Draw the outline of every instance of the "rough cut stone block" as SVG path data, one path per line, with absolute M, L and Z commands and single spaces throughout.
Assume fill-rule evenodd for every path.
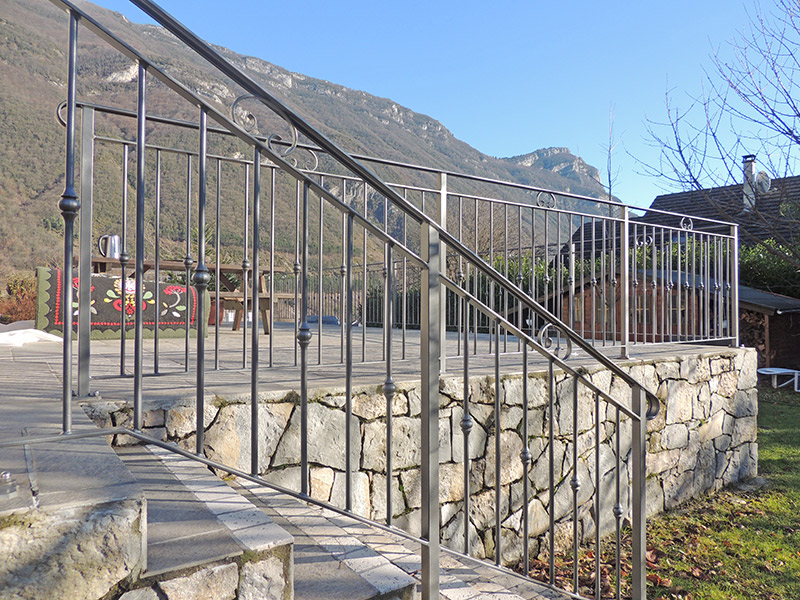
M 257 562 L 252 562 L 244 564 L 241 571 L 237 600 L 284 600 L 288 583 L 285 576 L 283 563 L 277 557 L 273 557 Z
M 308 403 L 308 458 L 309 462 L 334 468 L 343 471 L 345 467 L 345 426 L 346 416 L 344 411 L 333 409 L 316 402 Z M 273 459 L 273 465 L 300 464 L 300 412 L 299 407 L 293 412 L 289 425 L 279 443 Z M 354 439 L 351 455 L 352 465 L 358 465 L 360 460 L 359 427 L 358 419 L 353 415 L 351 422 L 351 429 Z
M 709 359 L 701 356 L 695 356 L 693 357 L 687 357 L 681 360 L 680 365 L 680 374 L 681 378 L 692 384 L 704 381 L 708 381 L 710 377 Z
M 441 464 L 439 471 L 439 503 L 455 502 L 463 499 L 464 477 L 463 465 L 451 463 Z M 421 508 L 421 474 L 419 469 L 411 469 L 402 473 L 401 478 L 406 499 L 409 506 L 413 508 Z
M 387 413 L 386 408 L 386 398 L 382 392 L 374 394 L 360 394 L 353 397 L 352 408 L 353 414 L 366 420 L 373 420 L 379 418 L 385 418 Z M 408 410 L 408 400 L 405 395 L 399 393 L 395 393 L 392 399 L 392 415 L 397 416 L 406 414 Z
M 757 436 L 757 417 L 742 417 L 734 420 L 733 439 L 736 445 L 755 441 Z
M 752 388 L 750 389 L 737 391 L 734 395 L 732 405 L 733 403 L 733 416 L 740 417 L 757 416 L 758 412 L 757 388 Z
M 680 367 L 677 362 L 671 360 L 667 361 L 658 362 L 655 366 L 658 379 L 662 381 L 669 379 L 677 379 L 680 375 Z
M 226 564 L 200 570 L 188 576 L 177 578 L 157 583 L 161 591 L 165 595 L 167 600 L 232 600 L 236 597 L 236 593 L 239 577 L 237 564 Z
M 147 587 L 129 591 L 120 596 L 119 600 L 159 600 L 159 596 L 153 588 Z
M 144 501 L 139 499 L 94 506 L 72 506 L 48 510 L 36 509 L 17 515 L 0 518 L 0 595 L 4 598 L 34 599 L 47 598 L 102 598 L 116 584 L 127 577 L 139 575 L 144 566 Z
M 235 403 L 221 408 L 214 425 L 206 431 L 204 448 L 209 458 L 245 471 L 250 471 L 251 406 Z M 259 432 L 259 464 L 262 472 L 269 466 L 269 462 L 282 436 L 293 407 L 290 403 L 259 405 L 258 410 Z
M 165 424 L 168 436 L 172 439 L 185 437 L 196 432 L 196 407 L 176 406 L 166 411 L 165 416 Z M 218 413 L 218 407 L 207 402 L 204 406 L 204 424 L 209 427 Z
M 380 521 L 386 519 L 386 477 L 382 474 L 376 473 L 372 477 L 371 490 L 372 519 Z M 404 498 L 400 488 L 399 477 L 395 476 L 392 480 L 392 507 L 393 517 L 397 517 L 406 510 L 406 506 Z
M 524 471 L 520 455 L 523 447 L 522 441 L 515 431 L 502 431 L 500 438 L 500 485 L 506 485 L 521 478 Z M 496 471 L 495 459 L 496 453 L 495 435 L 491 435 L 487 445 L 487 462 L 484 480 L 486 487 L 495 487 Z
M 310 476 L 311 496 L 324 501 L 328 501 L 331 495 L 331 491 L 334 481 L 334 470 L 326 467 L 324 467 L 310 469 Z
M 716 390 L 716 393 L 727 398 L 732 398 L 738 387 L 739 375 L 733 371 L 729 371 L 722 373 L 719 377 L 719 384 Z
M 352 508 L 355 513 L 359 515 L 369 517 L 372 511 L 370 495 L 369 476 L 363 472 L 355 472 L 351 474 L 352 480 Z M 346 490 L 345 472 L 336 472 L 331 495 L 331 503 L 341 508 L 345 508 L 346 504 L 345 494 Z
M 666 450 L 671 450 L 679 448 L 684 448 L 688 445 L 689 433 L 687 426 L 681 423 L 678 423 L 666 426 L 661 433 L 661 446 Z
M 460 407 L 453 407 L 451 414 L 452 448 L 452 460 L 455 462 L 462 462 L 464 452 L 463 431 L 461 427 L 461 423 L 463 416 L 463 409 Z M 471 410 L 472 422 L 472 427 L 469 434 L 469 459 L 475 459 L 484 456 L 487 437 L 487 433 Z
M 713 415 L 709 421 L 701 425 L 698 429 L 699 441 L 703 443 L 708 441 L 712 441 L 723 435 L 724 425 L 726 413 L 723 411 L 718 411 Z
M 647 471 L 648 475 L 658 475 L 670 469 L 677 467 L 681 451 L 677 449 L 661 451 L 660 452 L 648 453 L 646 461 L 647 465 Z
M 667 407 L 666 414 L 666 425 L 680 423 L 689 421 L 692 417 L 693 411 L 693 400 L 697 392 L 696 387 L 683 380 L 676 380 L 672 381 L 667 381 L 665 386 Z
M 743 353 L 742 365 L 739 371 L 738 389 L 743 390 L 753 388 L 755 388 L 757 384 L 757 354 L 753 349 L 749 349 Z

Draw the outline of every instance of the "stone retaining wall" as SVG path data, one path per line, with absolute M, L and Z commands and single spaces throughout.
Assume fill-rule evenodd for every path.
M 756 353 L 749 349 L 718 349 L 699 355 L 668 357 L 646 362 L 632 361 L 623 368 L 661 399 L 659 417 L 648 423 L 647 506 L 649 515 L 757 474 L 756 414 Z M 554 438 L 556 539 L 561 547 L 572 539 L 572 423 L 578 418 L 578 514 L 580 535 L 588 539 L 595 532 L 595 422 L 600 418 L 600 532 L 614 530 L 617 411 L 602 401 L 596 415 L 594 396 L 581 385 L 578 414 L 572 415 L 572 379 L 557 372 Z M 472 554 L 493 557 L 495 512 L 495 439 L 498 429 L 494 420 L 495 378 L 478 375 L 470 379 L 470 411 L 475 423 L 469 438 L 471 505 L 469 524 Z M 378 520 L 386 519 L 386 402 L 380 387 L 355 389 L 352 407 L 354 512 Z M 502 377 L 500 402 L 502 559 L 507 565 L 518 561 L 522 553 L 521 541 L 523 492 L 522 383 L 520 374 Z M 311 496 L 344 507 L 345 475 L 345 397 L 342 390 L 314 390 L 308 408 L 310 478 Z M 420 514 L 420 383 L 400 384 L 392 403 L 393 427 L 392 517 L 396 525 L 418 534 Z M 463 416 L 463 380 L 446 376 L 440 382 L 440 503 L 443 543 L 463 550 L 463 441 L 460 423 Z M 260 433 L 259 460 L 265 479 L 292 489 L 299 489 L 300 424 L 297 393 L 262 394 L 259 412 Z M 549 454 L 546 373 L 531 373 L 528 388 L 531 497 L 528 507 L 532 554 L 546 548 L 545 536 L 549 526 Z M 250 399 L 218 398 L 206 410 L 205 454 L 211 459 L 250 471 Z M 145 432 L 195 450 L 195 408 L 177 405 L 147 411 L 144 418 Z M 86 409 L 100 426 L 130 424 L 130 407 L 122 403 L 95 402 Z M 622 418 L 619 461 L 622 484 L 621 505 L 629 515 L 630 424 Z M 589 373 L 594 384 L 629 406 L 630 388 L 604 368 Z M 117 445 L 135 442 L 126 436 L 117 436 Z

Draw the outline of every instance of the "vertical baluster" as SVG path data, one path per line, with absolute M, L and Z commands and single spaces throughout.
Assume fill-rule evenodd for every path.
M 518 288 L 523 289 L 523 264 L 524 262 L 522 244 L 522 207 L 518 205 L 517 212 L 517 258 L 518 262 L 516 282 Z M 525 331 L 523 320 L 522 304 L 518 299 L 517 304 L 517 325 L 521 331 Z M 522 340 L 518 337 L 518 344 L 517 351 L 522 350 Z
M 382 357 L 384 361 L 387 360 L 387 348 L 386 341 L 389 335 L 388 330 L 388 323 L 386 317 L 386 305 L 389 300 L 389 294 L 388 283 L 389 277 L 388 273 L 391 267 L 389 260 L 389 252 L 388 243 L 384 243 L 384 260 L 382 268 L 383 288 L 383 324 L 382 333 L 383 337 L 382 342 Z M 388 200 L 384 195 L 383 200 L 383 229 L 384 233 L 388 233 Z
M 125 377 L 126 371 L 126 357 L 127 315 L 128 280 L 127 267 L 130 257 L 127 250 L 128 186 L 129 152 L 129 146 L 123 143 L 122 221 L 121 240 L 121 250 L 119 258 L 121 275 L 120 282 L 121 289 L 120 334 L 120 375 Z
M 65 316 L 62 334 L 63 338 L 62 349 L 62 431 L 66 434 L 71 433 L 72 419 L 72 322 L 71 316 L 73 260 L 74 252 L 73 243 L 74 221 L 80 209 L 80 203 L 75 190 L 75 127 L 78 25 L 76 15 L 70 11 L 67 105 L 65 187 L 58 205 L 65 225 L 64 236 L 64 252 L 62 304 Z
M 300 284 L 300 279 L 301 267 L 300 263 L 301 205 L 303 194 L 306 192 L 301 181 L 297 179 L 296 186 L 295 227 L 295 258 L 293 266 L 294 282 L 294 307 L 295 311 L 294 324 L 294 338 L 299 341 L 299 331 L 298 327 L 303 317 L 297 313 L 302 301 L 304 304 L 308 298 L 303 294 L 301 299 Z M 298 345 L 294 344 L 294 365 L 298 366 Z
M 646 599 L 646 564 L 645 560 L 646 546 L 646 480 L 647 476 L 646 459 L 646 404 L 642 389 L 639 385 L 633 385 L 631 395 L 631 405 L 636 418 L 632 419 L 632 492 L 631 496 L 632 508 L 632 560 L 633 566 L 631 587 L 632 597 L 636 599 Z
M 366 313 L 367 309 L 367 230 L 364 226 L 363 235 L 362 262 L 362 302 L 361 306 L 362 344 L 362 362 L 366 362 L 366 339 L 367 317 Z M 368 216 L 368 186 L 364 181 L 364 216 Z
M 321 194 L 319 197 L 319 217 L 318 240 L 318 331 L 318 357 L 317 364 L 321 366 L 322 362 L 323 322 L 324 308 L 323 303 L 324 293 L 323 280 L 324 276 L 323 269 L 323 238 L 324 216 L 324 200 Z M 320 186 L 324 188 L 324 177 L 320 175 Z
M 554 442 L 555 398 L 555 387 L 554 362 L 551 357 L 548 362 L 548 474 L 549 524 L 549 583 L 554 586 L 555 582 L 555 508 L 554 504 L 555 488 L 555 465 Z
M 198 262 L 193 278 L 197 293 L 197 346 L 196 407 L 197 424 L 196 431 L 196 452 L 199 456 L 203 451 L 204 431 L 205 331 L 207 323 L 204 317 L 205 296 L 210 277 L 206 264 L 205 247 L 207 173 L 207 113 L 205 108 L 201 108 L 200 115 L 200 122 L 198 196 Z
M 421 537 L 429 542 L 421 546 L 422 597 L 433 600 L 439 597 L 439 557 L 440 551 L 439 528 L 439 403 L 438 399 L 441 346 L 440 307 L 443 300 L 439 278 L 439 257 L 440 247 L 438 231 L 423 222 L 421 229 L 421 253 L 426 265 L 422 272 L 421 291 L 421 354 L 420 358 L 422 375 L 421 412 L 421 452 L 422 456 L 421 475 Z
M 564 322 L 568 320 L 564 318 L 563 309 L 563 267 L 563 250 L 561 242 L 561 213 L 556 213 L 556 243 L 554 251 L 554 256 L 556 267 L 554 287 L 554 298 L 553 313 Z M 561 336 L 556 337 L 556 352 L 560 351 L 561 345 Z
M 215 323 L 214 366 L 215 371 L 219 369 L 219 345 L 220 313 L 221 259 L 221 163 L 221 158 L 216 160 L 217 165 L 216 180 L 215 249 L 215 311 L 214 319 Z
M 274 363 L 274 325 L 275 303 L 275 244 L 276 222 L 275 218 L 276 204 L 276 168 L 271 166 L 270 171 L 270 248 L 269 255 L 270 259 L 269 268 L 269 367 L 272 367 Z
M 572 418 L 573 422 L 572 433 L 572 465 L 573 473 L 570 481 L 573 497 L 572 517 L 573 525 L 573 591 L 578 594 L 579 574 L 578 554 L 579 532 L 578 507 L 578 495 L 580 487 L 580 481 L 578 475 L 578 455 L 577 448 L 578 426 L 578 416 L 579 378 L 575 375 L 573 378 Z
M 134 411 L 133 418 L 135 430 L 140 431 L 142 424 L 143 345 L 144 341 L 143 317 L 144 259 L 145 194 L 146 115 L 146 65 L 139 61 L 138 70 L 137 128 L 137 175 L 136 198 L 136 229 L 135 246 L 136 250 L 135 269 L 134 350 Z
M 492 268 L 495 268 L 494 245 L 494 207 L 492 202 L 487 203 L 489 214 L 489 229 L 490 233 L 489 238 L 489 263 Z M 489 306 L 494 312 L 496 308 L 495 303 L 494 282 L 493 280 L 488 283 L 489 299 Z M 493 352 L 492 351 L 493 335 L 495 343 L 499 343 L 499 339 L 495 337 L 499 329 L 496 325 L 492 330 L 491 323 L 489 326 L 489 353 Z
M 157 149 L 156 156 L 156 187 L 155 210 L 155 225 L 154 276 L 157 283 L 155 286 L 154 297 L 156 310 L 154 317 L 154 373 L 159 374 L 159 355 L 161 304 L 160 287 L 157 282 L 160 282 L 160 251 L 161 229 L 161 185 L 162 163 L 161 151 Z
M 504 275 L 508 280 L 509 274 L 509 263 L 508 240 L 508 204 L 503 204 L 504 231 L 503 236 L 503 251 Z M 508 291 L 504 285 L 503 294 L 503 315 L 505 318 L 508 314 L 508 308 L 509 298 Z M 507 352 L 508 335 L 507 330 L 503 329 L 503 334 L 504 352 Z
M 256 476 L 260 472 L 259 463 L 259 422 L 258 405 L 259 387 L 258 376 L 260 357 L 258 318 L 260 314 L 260 288 L 259 284 L 260 270 L 260 217 L 261 195 L 261 157 L 259 149 L 254 147 L 253 174 L 252 232 L 252 299 L 251 303 L 253 319 L 251 330 L 251 440 L 250 445 L 251 475 Z M 246 321 L 247 313 L 242 317 Z
M 469 406 L 470 388 L 469 353 L 467 346 L 469 333 L 469 316 L 470 308 L 468 299 L 465 295 L 465 309 L 463 317 L 465 321 L 463 329 L 464 333 L 463 372 L 463 399 L 462 418 L 460 422 L 462 433 L 463 448 L 464 490 L 464 554 L 469 555 L 470 551 L 469 537 L 470 509 L 470 434 L 474 425 Z
M 243 239 L 243 257 L 241 265 L 242 271 L 242 319 L 241 323 L 242 331 L 242 369 L 247 368 L 247 344 L 248 340 L 247 331 L 247 326 L 249 302 L 248 294 L 249 290 L 249 279 L 251 264 L 248 258 L 249 242 L 250 195 L 250 163 L 245 163 L 245 179 L 244 186 L 245 194 L 244 198 L 243 219 L 244 232 Z
M 386 401 L 386 424 L 387 438 L 386 461 L 386 524 L 391 526 L 393 513 L 392 506 L 393 449 L 392 440 L 392 404 L 396 389 L 392 374 L 392 337 L 394 298 L 394 277 L 392 264 L 393 244 L 389 243 L 386 247 L 386 260 L 389 267 L 386 282 L 386 298 L 384 319 L 386 327 L 385 353 L 386 369 L 386 377 L 383 390 Z
M 303 181 L 302 192 L 302 255 L 301 278 L 302 294 L 301 309 L 301 324 L 297 336 L 300 349 L 301 391 L 301 437 L 300 441 L 301 467 L 301 494 L 307 496 L 309 492 L 308 451 L 308 349 L 312 336 L 308 323 L 308 278 L 309 256 L 309 192 L 307 183 Z
M 622 317 L 622 311 L 629 309 L 628 297 L 630 290 L 624 286 L 628 280 L 623 275 L 618 282 L 617 271 L 625 274 L 627 267 L 625 249 L 629 248 L 630 242 L 627 228 L 623 232 L 613 220 L 608 222 L 612 233 L 609 275 L 611 279 L 610 296 L 610 319 L 612 344 L 616 345 L 618 334 L 622 339 L 624 344 L 623 349 L 627 357 L 628 327 L 630 323 L 629 314 L 627 319 Z M 617 264 L 617 247 L 619 243 L 619 264 Z M 619 310 L 621 323 L 617 321 L 617 310 Z M 627 220 L 628 213 L 627 208 L 623 210 Z M 606 256 L 604 250 L 603 260 L 605 264 Z M 617 232 L 619 232 L 619 242 L 617 238 Z M 616 301 L 619 293 L 620 301 Z
M 547 211 L 543 209 L 542 214 L 544 222 L 544 291 L 542 297 L 544 298 L 545 308 L 552 309 L 552 305 L 549 300 L 550 296 L 551 266 L 550 268 L 549 245 L 550 247 L 549 238 L 549 225 L 550 217 Z
M 523 466 L 523 509 L 522 513 L 523 521 L 523 572 L 527 573 L 530 566 L 529 557 L 529 511 L 530 483 L 529 479 L 532 456 L 529 445 L 530 441 L 528 427 L 529 423 L 528 408 L 528 346 L 525 342 L 522 346 L 522 398 L 523 418 L 522 425 L 523 449 L 521 453 L 521 459 Z
M 569 243 L 568 270 L 568 314 L 565 320 L 574 330 L 575 324 L 575 243 Z
M 502 442 L 501 437 L 502 430 L 501 417 L 501 390 L 500 367 L 500 325 L 499 320 L 495 318 L 494 329 L 495 333 L 494 366 L 495 388 L 494 416 L 495 426 L 495 520 L 495 564 L 500 566 L 502 549 L 501 522 L 501 449 Z
M 90 107 L 83 107 L 81 119 L 82 123 L 81 132 L 80 218 L 79 227 L 80 231 L 78 277 L 79 281 L 78 298 L 78 308 L 89 307 L 91 302 L 91 281 L 93 241 L 93 201 L 95 110 Z M 91 328 L 91 311 L 83 309 L 78 311 L 78 397 L 90 396 L 90 376 L 91 350 L 90 346 Z
M 539 297 L 537 289 L 537 283 L 536 270 L 537 266 L 536 249 L 536 209 L 532 208 L 531 211 L 531 277 L 530 284 L 531 290 L 530 294 L 533 299 L 538 302 L 539 301 Z M 530 312 L 530 324 L 531 336 L 534 336 L 537 324 L 535 314 Z
M 478 211 L 479 205 L 477 197 L 474 202 L 474 227 L 473 231 L 474 235 L 474 246 L 476 255 L 479 255 L 478 238 Z M 478 332 L 478 322 L 480 315 L 476 306 L 473 310 L 474 317 L 473 326 L 473 353 L 477 356 Z M 479 293 L 479 285 L 480 273 L 476 264 L 473 274 L 473 294 L 476 298 L 480 298 Z
M 630 335 L 631 322 L 629 297 L 634 294 L 631 293 L 629 273 L 629 260 L 631 239 L 629 228 L 629 212 L 628 207 L 622 207 L 623 220 L 621 229 L 620 242 L 621 257 L 620 258 L 621 287 L 620 300 L 621 358 L 628 358 L 628 346 Z M 635 247 L 633 253 L 635 261 Z M 614 309 L 612 316 L 616 311 Z
M 591 252 L 590 256 L 591 282 L 591 322 L 592 341 L 593 347 L 596 343 L 597 335 L 597 325 L 596 321 L 597 307 L 597 287 L 598 283 L 596 269 L 597 246 L 596 235 L 596 227 L 597 223 L 595 217 L 590 217 L 591 229 Z M 605 261 L 605 255 L 601 258 Z M 605 285 L 605 282 L 601 280 L 602 284 Z
M 402 293 L 401 297 L 402 325 L 402 334 L 401 359 L 405 361 L 406 355 L 407 322 L 408 308 L 408 284 L 407 277 L 408 261 L 407 256 L 403 253 L 402 266 Z M 408 244 L 407 233 L 407 212 L 403 211 L 402 225 L 403 229 L 403 243 L 406 248 Z M 404 199 L 407 199 L 407 190 L 404 190 Z
M 683 310 L 682 294 L 683 284 L 682 280 L 684 272 L 682 272 L 682 256 L 684 252 L 684 248 L 683 244 L 684 236 L 683 232 L 679 232 L 678 237 L 676 255 L 677 270 L 676 285 L 676 330 L 677 340 L 682 342 L 682 335 L 683 325 L 682 316 Z
M 346 332 L 345 323 L 346 302 L 345 295 L 348 289 L 346 281 L 347 273 L 347 268 L 346 264 L 347 258 L 347 214 L 342 212 L 342 251 L 340 271 L 340 300 L 339 313 L 341 322 L 340 359 L 342 363 L 345 361 L 345 336 Z M 347 180 L 342 178 L 342 195 L 343 201 L 347 204 L 346 186 Z
M 594 396 L 595 402 L 595 442 L 594 446 L 595 458 L 595 501 L 594 499 L 595 517 L 595 600 L 601 600 L 601 548 L 600 544 L 601 522 L 602 508 L 600 505 L 601 494 L 600 489 L 601 481 L 600 450 L 601 428 L 600 415 L 600 397 L 599 392 L 595 392 Z
M 728 312 L 729 320 L 729 327 L 731 328 L 732 346 L 738 347 L 739 343 L 739 264 L 738 241 L 738 225 L 731 225 L 731 234 L 732 238 L 729 242 L 728 263 L 729 267 L 731 291 L 730 300 L 730 307 Z
M 614 261 L 614 252 L 611 253 L 611 257 L 610 270 L 607 261 L 608 254 L 607 231 L 607 219 L 601 219 L 601 254 L 600 277 L 601 286 L 600 295 L 600 300 L 602 339 L 602 346 L 606 345 L 608 336 L 609 294 L 613 299 L 617 289 L 615 284 L 616 278 L 613 261 Z M 616 226 L 612 221 L 611 226 L 611 235 L 615 237 L 616 233 Z M 612 343 L 616 343 L 616 333 L 612 327 L 611 336 Z M 628 242 L 627 238 L 621 240 L 621 249 L 627 246 Z M 623 294 L 627 294 L 630 292 L 622 284 Z M 627 282 L 626 275 L 621 278 Z M 614 301 L 614 309 L 616 309 L 616 304 Z M 615 310 L 610 311 L 613 314 Z
M 460 355 L 462 350 L 462 333 L 461 328 L 463 324 L 463 303 L 460 297 L 456 295 L 457 309 L 457 355 Z M 459 195 L 458 198 L 458 240 L 463 242 L 463 197 Z M 463 258 L 459 252 L 458 259 L 458 269 L 457 280 L 459 285 L 463 287 Z
M 186 222 L 185 226 L 186 236 L 186 253 L 184 259 L 184 267 L 185 287 L 187 307 L 184 329 L 184 371 L 188 373 L 189 365 L 190 329 L 189 310 L 191 294 L 191 269 L 194 262 L 191 252 L 191 212 L 192 204 L 191 200 L 192 196 L 192 155 L 187 152 L 187 175 L 186 179 L 187 183 L 186 198 Z
M 585 289 L 585 229 L 586 223 L 584 215 L 579 217 L 580 245 L 580 285 L 579 289 L 580 299 L 580 307 L 581 337 L 585 339 L 585 320 L 586 322 L 585 313 L 586 296 Z
M 615 428 L 615 463 L 615 504 L 613 512 L 615 519 L 615 570 L 616 592 L 616 599 L 621 600 L 621 524 L 623 513 L 623 508 L 621 504 L 621 483 L 620 479 L 621 465 L 621 427 L 620 410 L 618 406 L 616 409 Z
M 345 279 L 346 291 L 345 297 L 346 301 L 345 323 L 343 324 L 346 329 L 345 396 L 345 410 L 346 414 L 345 433 L 345 507 L 347 511 L 352 511 L 352 446 L 353 442 L 352 427 L 352 378 L 353 356 L 353 303 L 352 299 L 353 277 L 354 225 L 353 212 L 348 212 L 346 223 L 346 248 L 345 265 L 346 275 Z

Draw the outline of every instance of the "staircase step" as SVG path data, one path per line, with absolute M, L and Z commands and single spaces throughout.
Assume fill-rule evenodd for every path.
M 248 481 L 237 480 L 229 483 L 295 537 L 295 599 L 300 600 L 326 600 L 374 598 L 418 598 L 421 576 L 420 544 L 404 536 L 365 523 L 334 511 L 307 504 L 293 497 Z M 442 552 L 440 564 L 440 597 L 444 600 L 567 600 L 574 597 L 550 588 L 504 569 L 499 569 L 477 560 Z M 343 579 L 351 580 L 353 573 L 374 590 L 371 595 L 359 595 L 355 590 L 368 589 L 362 584 L 348 590 Z
M 103 597 L 122 579 L 139 576 L 145 565 L 145 501 L 141 488 L 103 438 L 72 439 L 3 448 L 1 467 L 12 475 L 0 499 L 0 597 L 24 598 Z M 22 429 L 13 426 L 0 429 L 0 440 L 8 441 L 54 434 L 51 427 L 30 427 Z M 74 431 L 94 430 L 94 424 L 76 411 Z
M 334 522 L 335 513 L 310 506 L 292 497 L 247 481 L 239 480 L 230 485 L 245 495 L 275 521 L 295 537 L 295 600 L 367 600 L 371 599 L 390 600 L 410 600 L 414 598 L 417 581 L 407 573 L 364 543 L 363 538 L 345 530 Z
M 205 465 L 155 446 L 136 446 L 117 449 L 118 454 L 141 486 L 147 501 L 148 524 L 147 545 L 147 570 L 143 577 L 159 577 L 202 565 L 242 556 L 276 553 L 291 561 L 292 537 L 244 498 L 216 477 Z

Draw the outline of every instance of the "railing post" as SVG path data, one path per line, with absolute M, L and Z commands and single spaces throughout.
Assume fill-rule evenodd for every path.
M 620 239 L 620 249 L 621 255 L 619 267 L 620 273 L 620 325 L 621 347 L 620 358 L 629 358 L 628 348 L 630 333 L 630 279 L 629 275 L 630 261 L 629 210 L 627 206 L 622 206 L 621 209 L 623 218 Z M 611 273 L 611 278 L 615 277 L 615 273 Z
M 640 386 L 636 385 L 632 387 L 632 408 L 637 417 L 632 423 L 632 564 L 632 575 L 631 590 L 633 600 L 644 600 L 646 596 L 646 564 L 645 560 L 646 544 L 646 447 L 647 409 L 646 400 Z
M 91 312 L 89 308 L 91 301 L 91 256 L 93 245 L 92 241 L 93 197 L 93 172 L 95 108 L 84 107 L 82 112 L 81 151 L 80 234 L 79 257 L 79 280 L 78 303 L 79 309 L 78 322 L 78 397 L 87 397 L 90 393 L 90 361 Z
M 738 239 L 738 225 L 735 224 L 731 226 L 731 234 L 733 237 L 732 246 L 732 250 L 730 254 L 731 292 L 731 307 L 729 317 L 729 328 L 731 332 L 733 348 L 739 346 L 739 282 L 739 262 Z
M 137 175 L 136 198 L 135 278 L 134 367 L 134 408 L 133 421 L 135 430 L 140 431 L 142 426 L 143 344 L 143 297 L 145 202 L 145 166 L 146 144 L 146 78 L 147 74 L 146 65 L 140 61 L 138 67 L 137 133 Z M 199 307 L 203 308 L 202 299 Z
M 200 115 L 198 170 L 198 260 L 192 279 L 197 291 L 197 341 L 196 404 L 196 455 L 202 455 L 204 442 L 205 370 L 205 335 L 208 321 L 205 317 L 205 296 L 210 280 L 210 274 L 206 265 L 205 244 L 207 169 L 207 112 L 205 108 L 201 108 Z
M 421 400 L 422 463 L 421 468 L 422 498 L 421 537 L 429 542 L 421 547 L 422 577 L 422 599 L 427 600 L 439 600 L 439 452 L 438 442 L 439 416 L 439 374 L 441 350 L 441 312 L 442 296 L 440 282 L 440 253 L 442 248 L 437 230 L 426 223 L 422 223 L 422 257 L 428 267 L 421 272 L 421 377 L 422 381 Z
M 445 288 L 441 283 L 439 313 L 439 337 L 441 346 L 440 359 L 440 373 L 444 374 L 446 370 L 446 303 L 447 296 Z M 447 174 L 443 172 L 439 173 L 440 184 L 439 223 L 442 228 L 446 230 L 447 224 L 447 207 L 448 185 Z M 447 268 L 446 262 L 447 252 L 446 245 L 440 241 L 438 273 L 447 273 Z
M 71 432 L 72 416 L 72 299 L 73 245 L 74 221 L 80 209 L 80 202 L 76 194 L 74 185 L 75 147 L 76 80 L 77 76 L 77 16 L 70 11 L 69 40 L 69 62 L 67 99 L 65 185 L 59 205 L 65 223 L 64 234 L 64 259 L 62 304 L 64 316 L 62 354 L 62 431 L 66 434 Z

